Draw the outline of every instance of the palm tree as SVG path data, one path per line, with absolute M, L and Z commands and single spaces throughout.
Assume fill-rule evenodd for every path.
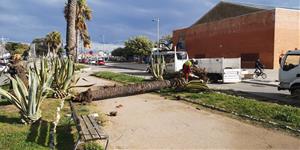
M 83 44 L 85 48 L 90 48 L 91 43 L 90 38 L 87 27 L 86 20 L 91 20 L 92 16 L 92 12 L 88 5 L 87 4 L 86 0 L 77 0 L 76 11 L 76 19 L 75 23 L 76 35 L 76 57 L 77 55 L 77 46 L 79 42 L 77 41 L 79 40 L 78 37 L 83 41 Z M 68 14 L 69 8 L 67 3 L 64 10 L 65 18 L 67 21 L 68 19 Z
M 60 32 L 55 31 L 53 32 L 52 32 L 48 34 L 47 34 L 46 38 L 46 42 L 48 47 L 48 54 L 46 55 L 50 56 L 48 55 L 53 56 L 57 56 L 58 50 L 60 48 L 61 44 L 61 36 Z
M 79 35 L 81 39 L 82 41 L 83 39 L 83 44 L 85 48 L 90 48 L 90 37 L 88 31 L 87 25 L 85 21 L 88 20 L 89 22 L 92 18 L 92 12 L 88 5 L 87 4 L 86 0 L 78 0 L 77 3 L 76 23 L 76 29 L 77 35 Z
M 74 60 L 76 60 L 75 56 L 76 52 L 75 53 L 76 43 L 76 16 L 77 0 L 68 0 L 68 3 L 67 3 L 64 11 L 66 20 L 67 22 L 67 27 L 66 44 L 66 51 L 68 56 Z
M 122 86 L 109 86 L 111 87 L 104 86 L 100 87 L 96 87 L 92 89 L 88 89 L 88 90 L 77 95 L 74 101 L 81 102 L 89 102 L 97 100 L 102 100 L 104 99 L 117 97 L 126 96 L 144 93 L 171 87 L 181 87 L 186 85 L 186 81 L 182 78 L 177 78 L 179 79 L 169 80 L 165 80 L 153 81 L 142 83 L 131 84 Z

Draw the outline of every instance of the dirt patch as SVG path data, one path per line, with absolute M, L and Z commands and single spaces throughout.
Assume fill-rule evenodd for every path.
M 10 113 L 14 113 L 20 111 L 15 107 L 17 106 L 15 106 L 11 104 L 12 105 L 6 105 L 0 106 L 0 109 L 5 112 Z

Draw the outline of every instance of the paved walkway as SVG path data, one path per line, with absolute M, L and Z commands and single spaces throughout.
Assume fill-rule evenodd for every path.
M 262 128 L 224 116 L 203 110 L 198 110 L 187 104 L 177 101 L 167 100 L 157 95 L 149 94 L 143 94 L 127 97 L 117 98 L 93 102 L 94 105 L 98 105 L 102 112 L 107 114 L 111 111 L 119 111 L 117 116 L 108 118 L 108 124 L 104 127 L 110 138 L 110 149 L 300 149 L 300 139 L 295 138 L 278 131 Z M 115 84 L 108 81 L 88 77 L 88 81 L 100 85 Z

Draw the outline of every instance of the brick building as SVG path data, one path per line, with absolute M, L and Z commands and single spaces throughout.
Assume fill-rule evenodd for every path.
M 207 58 L 224 57 L 228 58 L 241 57 L 243 68 L 253 68 L 255 60 L 259 57 L 266 68 L 275 69 L 279 68 L 279 55 L 289 50 L 297 48 L 300 49 L 300 10 L 296 9 L 280 8 L 262 6 L 221 1 L 213 8 L 191 26 L 190 27 L 173 31 L 173 41 L 175 45 L 181 45 L 189 54 L 190 58 Z

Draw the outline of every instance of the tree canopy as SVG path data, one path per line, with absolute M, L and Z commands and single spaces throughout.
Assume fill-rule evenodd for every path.
M 126 49 L 132 52 L 133 55 L 138 56 L 145 56 L 150 55 L 151 51 L 153 47 L 153 42 L 148 38 L 144 36 L 136 36 L 131 38 L 123 44 L 125 44 L 125 49 Z
M 33 40 L 32 43 L 33 44 L 35 44 L 35 49 L 37 57 L 38 56 L 46 56 L 48 52 L 48 48 L 46 43 L 46 39 L 44 38 L 37 38 Z
M 49 52 L 50 52 L 56 55 L 58 51 L 58 47 L 59 49 L 61 45 L 61 33 L 56 31 L 54 31 L 52 32 L 47 34 L 45 40 L 46 43 L 49 50 Z
M 17 54 L 23 55 L 24 52 L 28 50 L 29 50 L 29 45 L 21 43 L 11 42 L 7 42 L 5 45 L 5 49 L 9 51 L 12 55 Z
M 153 47 L 153 42 L 148 38 L 144 36 L 137 36 L 131 38 L 124 43 L 125 45 L 125 47 L 123 48 L 118 48 L 112 51 L 112 56 L 122 56 L 128 59 L 129 57 L 138 56 L 146 56 L 150 55 L 151 51 Z

